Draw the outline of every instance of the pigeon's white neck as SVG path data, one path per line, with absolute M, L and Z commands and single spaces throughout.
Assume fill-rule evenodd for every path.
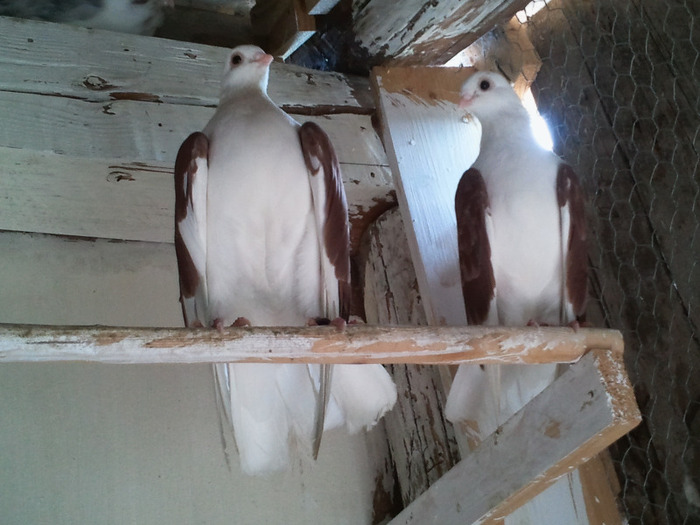
M 506 112 L 501 111 L 498 115 L 493 115 L 480 119 L 482 130 L 480 156 L 491 156 L 491 154 L 506 151 L 513 153 L 523 150 L 530 150 L 534 147 L 539 148 L 530 132 L 530 119 L 526 110 L 522 107 L 515 107 L 511 110 Z
M 257 98 L 268 99 L 265 87 L 254 84 L 243 86 L 237 86 L 234 88 L 227 86 L 222 89 L 220 95 L 220 105 L 238 100 L 249 100 Z

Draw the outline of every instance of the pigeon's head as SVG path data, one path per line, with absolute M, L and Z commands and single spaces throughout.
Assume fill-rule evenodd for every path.
M 229 93 L 254 87 L 266 92 L 269 74 L 269 66 L 273 59 L 272 55 L 265 53 L 261 48 L 251 45 L 242 45 L 234 48 L 229 55 L 224 68 L 224 74 L 221 86 L 222 96 Z
M 491 72 L 477 72 L 468 78 L 462 86 L 460 93 L 460 107 L 464 108 L 481 120 L 497 117 L 509 112 L 518 111 L 523 107 L 520 100 L 507 79 L 499 73 Z

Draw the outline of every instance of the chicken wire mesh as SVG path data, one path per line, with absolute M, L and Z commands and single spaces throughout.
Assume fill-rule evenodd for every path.
M 542 10 L 531 9 L 522 21 L 542 63 L 532 87 L 540 112 L 550 124 L 556 151 L 577 170 L 589 194 L 589 208 L 592 303 L 588 309 L 592 323 L 622 330 L 626 344 L 626 363 L 644 419 L 641 425 L 611 448 L 621 487 L 621 512 L 630 524 L 700 524 L 700 380 L 695 379 L 700 371 L 700 194 L 698 154 L 700 143 L 700 2 L 676 0 L 557 0 L 537 3 Z

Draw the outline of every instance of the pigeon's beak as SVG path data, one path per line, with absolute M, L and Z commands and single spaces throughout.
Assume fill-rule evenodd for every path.
M 266 53 L 261 53 L 256 56 L 253 61 L 263 66 L 268 66 L 274 59 L 275 58 L 271 55 Z
M 460 99 L 459 106 L 462 109 L 467 108 L 475 98 L 473 95 L 462 95 Z

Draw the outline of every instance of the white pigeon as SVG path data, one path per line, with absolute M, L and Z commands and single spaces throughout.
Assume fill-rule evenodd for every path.
M 222 327 L 232 325 L 286 326 L 305 325 L 310 318 L 347 318 L 350 296 L 349 231 L 346 200 L 338 162 L 328 136 L 314 122 L 300 125 L 273 103 L 266 93 L 271 57 L 256 46 L 245 45 L 232 49 L 225 66 L 218 109 L 203 131 L 191 134 L 180 147 L 175 166 L 176 213 L 176 242 L 183 313 L 187 326 Z M 252 475 L 284 470 L 289 464 L 291 442 L 315 457 L 325 421 L 325 429 L 345 423 L 350 432 L 372 427 L 396 401 L 396 388 L 382 365 L 335 365 L 331 374 L 328 366 L 297 364 L 215 364 L 215 374 L 226 413 L 232 423 L 243 471 Z
M 173 7 L 175 0 L 0 0 L 0 15 L 71 24 L 80 26 L 135 34 L 152 35 L 163 21 L 163 6 Z
M 584 314 L 587 294 L 587 253 L 583 193 L 575 172 L 555 155 L 539 146 L 531 131 L 529 115 L 507 80 L 499 74 L 491 72 L 476 72 L 462 85 L 460 105 L 480 120 L 482 128 L 480 152 L 472 167 L 462 175 L 455 197 L 460 267 L 468 324 L 493 326 L 572 325 Z M 446 415 L 452 422 L 464 422 L 465 429 L 476 442 L 481 441 L 555 379 L 556 365 L 503 365 L 481 367 L 460 365 L 446 403 Z

